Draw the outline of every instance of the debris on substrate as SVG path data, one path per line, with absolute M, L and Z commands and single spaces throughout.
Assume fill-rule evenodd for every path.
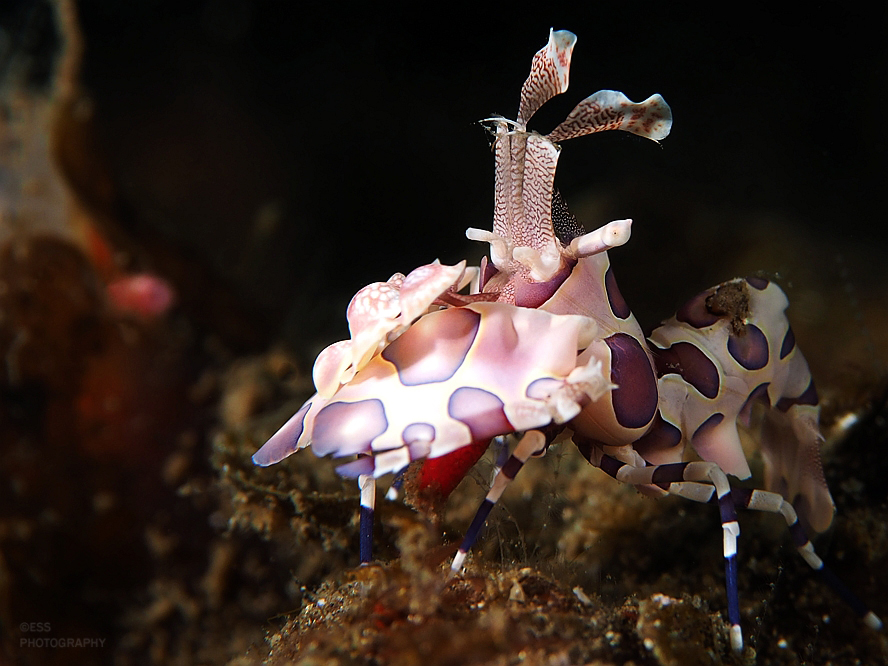
M 392 501 L 379 501 L 375 547 L 380 563 L 361 568 L 357 563 L 358 492 L 332 475 L 332 464 L 304 452 L 273 468 L 255 469 L 246 460 L 284 414 L 256 419 L 257 428 L 217 436 L 213 461 L 229 494 L 230 525 L 238 532 L 257 532 L 272 543 L 276 567 L 288 569 L 299 584 L 299 607 L 268 622 L 268 664 L 576 664 L 798 664 L 883 663 L 888 657 L 886 635 L 868 630 L 806 566 L 792 546 L 781 518 L 747 512 L 741 515 L 740 590 L 746 651 L 737 656 L 728 645 L 719 520 L 713 508 L 673 498 L 649 500 L 592 468 L 567 443 L 526 466 L 488 521 L 487 535 L 476 548 L 464 573 L 448 581 L 446 571 L 460 536 L 483 495 L 491 466 L 484 461 L 456 490 L 436 523 Z M 884 404 L 826 456 L 826 471 L 839 508 L 834 529 L 817 543 L 828 564 L 880 614 L 885 615 L 885 577 L 880 574 L 888 559 L 888 509 L 885 505 L 884 463 L 873 459 L 887 437 Z

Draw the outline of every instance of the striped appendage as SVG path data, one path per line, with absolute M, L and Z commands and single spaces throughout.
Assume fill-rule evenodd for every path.
M 376 481 L 372 475 L 359 475 L 358 482 L 360 493 L 360 507 L 359 540 L 360 558 L 362 563 L 370 562 L 372 558 L 373 525 L 376 499 Z
M 658 375 L 659 411 L 654 428 L 634 446 L 651 463 L 678 462 L 689 445 L 702 459 L 716 463 L 726 472 L 743 479 L 751 475 L 737 430 L 738 421 L 748 423 L 756 403 L 768 407 L 761 445 L 767 463 L 766 487 L 782 494 L 798 507 L 808 524 L 819 533 L 828 528 L 835 509 L 821 469 L 817 396 L 806 361 L 797 347 L 785 313 L 788 302 L 781 288 L 767 280 L 753 277 L 724 283 L 691 299 L 675 316 L 653 331 L 650 338 Z
M 731 642 L 735 650 L 742 649 L 743 642 L 740 624 L 739 598 L 737 584 L 737 541 L 740 531 L 732 497 L 731 487 L 725 474 L 715 463 L 693 462 L 637 467 L 602 453 L 594 447 L 578 442 L 578 448 L 589 461 L 617 480 L 634 486 L 646 486 L 655 485 L 670 493 L 676 494 L 698 501 L 709 501 L 714 493 L 718 503 L 723 533 L 723 548 L 725 563 L 729 621 L 731 625 Z M 685 482 L 693 482 L 693 486 L 683 487 Z M 701 486 L 701 481 L 712 485 Z M 709 496 L 701 496 L 708 490 Z
M 544 452 L 547 445 L 545 436 L 537 430 L 531 430 L 524 435 L 512 453 L 502 466 L 495 474 L 490 490 L 476 513 L 470 526 L 467 531 L 450 568 L 451 574 L 457 573 L 461 570 L 467 555 L 477 539 L 491 510 L 500 498 L 507 487 L 530 457 L 540 455 Z
M 684 462 L 642 467 L 635 467 L 613 457 L 600 454 L 594 447 L 579 445 L 580 450 L 589 461 L 619 481 L 641 487 L 657 486 L 667 493 L 704 503 L 713 502 L 718 504 L 724 537 L 724 550 L 729 621 L 731 625 L 731 640 L 733 648 L 739 651 L 744 646 L 740 626 L 739 596 L 737 586 L 737 538 L 740 532 L 735 507 L 780 514 L 784 517 L 794 544 L 802 557 L 872 629 L 881 629 L 882 621 L 859 600 L 823 562 L 816 553 L 792 505 L 777 493 L 756 489 L 732 489 L 724 472 L 716 464 L 703 462 Z

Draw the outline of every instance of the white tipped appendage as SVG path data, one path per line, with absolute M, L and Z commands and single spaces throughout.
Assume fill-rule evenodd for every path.
M 732 648 L 735 652 L 742 652 L 744 644 L 742 630 L 739 625 L 733 625 L 730 630 L 730 640 Z
M 632 219 L 625 219 L 611 222 L 596 230 L 573 239 L 568 247 L 567 252 L 573 258 L 580 258 L 594 255 L 624 244 L 628 241 L 631 235 Z
M 466 233 L 467 239 L 475 241 L 486 242 L 490 244 L 490 249 L 491 263 L 499 270 L 503 270 L 508 266 L 508 262 L 512 259 L 512 254 L 514 247 L 512 241 L 499 234 L 488 231 L 475 228 L 467 228 Z

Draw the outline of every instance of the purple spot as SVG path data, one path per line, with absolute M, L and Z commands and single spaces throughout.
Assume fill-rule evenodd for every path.
M 727 347 L 729 353 L 741 366 L 748 370 L 759 370 L 767 365 L 769 358 L 768 340 L 762 331 L 753 324 L 747 324 L 743 335 L 731 334 L 728 340 Z
M 683 342 L 678 342 L 668 348 L 656 350 L 654 356 L 658 377 L 662 377 L 668 374 L 677 374 L 707 398 L 713 399 L 718 395 L 719 387 L 719 373 L 714 363 L 698 348 L 691 343 Z
M 473 441 L 488 440 L 495 436 L 515 431 L 513 426 L 509 422 L 504 411 L 504 403 L 494 394 L 479 388 L 469 387 L 461 387 L 452 393 L 448 406 L 448 412 L 451 417 L 463 423 L 469 427 Z
M 427 458 L 431 451 L 431 443 L 423 440 L 418 440 L 407 445 L 409 457 L 411 461 Z
M 462 364 L 476 337 L 480 324 L 481 315 L 475 311 L 463 308 L 452 308 L 421 318 L 402 335 L 382 351 L 382 357 L 394 365 L 402 385 L 409 386 L 443 382 L 451 378 Z
M 747 283 L 754 288 L 761 291 L 765 290 L 769 284 L 769 280 L 759 277 L 752 276 L 745 278 Z
M 795 405 L 805 405 L 816 406 L 819 401 L 818 395 L 812 379 L 809 383 L 805 391 L 799 396 L 795 398 L 782 398 L 777 402 L 776 407 L 781 411 L 785 412 Z
M 320 410 L 315 418 L 312 434 L 312 449 L 316 455 L 323 456 L 331 453 L 338 456 L 369 452 L 372 440 L 386 431 L 388 424 L 382 402 L 376 398 L 351 403 L 343 402 L 330 403 Z
M 657 381 L 645 350 L 635 338 L 625 333 L 617 333 L 604 340 L 611 352 L 611 381 L 619 387 L 611 391 L 611 398 L 617 422 L 625 428 L 640 428 L 650 423 L 656 411 L 658 399 Z
M 553 278 L 545 282 L 516 283 L 515 288 L 515 305 L 520 307 L 537 308 L 550 299 L 571 273 L 574 263 L 571 263 L 562 267 Z
M 724 419 L 724 415 L 720 413 L 715 413 L 708 418 L 697 428 L 693 435 L 692 439 L 705 436 L 713 429 L 717 427 Z
M 407 444 L 409 455 L 411 460 L 415 460 L 427 457 L 431 450 L 431 444 L 434 440 L 436 435 L 436 430 L 431 424 L 419 422 L 408 425 L 402 433 L 402 439 Z
M 668 422 L 664 420 L 658 410 L 651 427 L 648 432 L 636 441 L 632 447 L 645 459 L 646 454 L 671 449 L 677 447 L 681 442 L 682 437 L 680 429 Z
M 795 339 L 793 330 L 789 326 L 783 340 L 779 357 L 781 360 L 790 354 L 795 347 Z
M 252 456 L 253 463 L 260 466 L 268 466 L 278 462 L 295 452 L 299 439 L 302 435 L 304 428 L 304 420 L 311 406 L 312 402 L 307 402 Z
M 341 476 L 348 478 L 356 478 L 360 475 L 368 475 L 373 473 L 375 466 L 374 460 L 372 456 L 361 456 L 356 460 L 336 467 L 336 472 Z
M 713 325 L 719 320 L 719 316 L 709 312 L 706 306 L 706 301 L 713 291 L 711 290 L 701 293 L 694 297 L 683 305 L 676 314 L 676 320 L 686 323 L 695 328 L 700 329 Z
M 532 399 L 544 400 L 552 394 L 556 390 L 564 385 L 565 381 L 552 378 L 542 378 L 532 381 L 526 390 L 526 396 Z
M 625 320 L 631 315 L 631 311 L 620 291 L 613 273 L 613 267 L 609 266 L 605 274 L 604 283 L 607 296 L 610 308 L 614 315 L 620 319 Z
M 746 425 L 748 425 L 753 406 L 757 401 L 765 404 L 769 404 L 767 392 L 770 382 L 764 382 L 752 390 L 748 396 L 744 404 L 738 414 L 738 419 Z
M 402 439 L 408 444 L 418 441 L 425 441 L 430 442 L 435 439 L 436 431 L 434 427 L 429 423 L 412 423 L 406 427 L 402 434 Z

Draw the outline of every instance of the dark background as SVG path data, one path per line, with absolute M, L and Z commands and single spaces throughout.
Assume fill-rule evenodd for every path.
M 79 2 L 86 45 L 82 82 L 93 101 L 99 143 L 116 186 L 121 224 L 138 238 L 153 237 L 232 288 L 270 340 L 283 330 L 298 346 L 344 335 L 343 306 L 358 287 L 436 258 L 450 263 L 485 250 L 464 240 L 464 228 L 490 225 L 492 162 L 478 119 L 497 112 L 512 118 L 532 54 L 545 43 L 549 26 L 578 34 L 569 92 L 545 106 L 531 127 L 547 132 L 582 98 L 603 87 L 621 90 L 637 101 L 659 91 L 674 109 L 674 130 L 660 147 L 629 135 L 590 137 L 565 144 L 558 184 L 590 229 L 620 216 L 636 219 L 631 244 L 613 255 L 627 298 L 643 321 L 665 318 L 680 301 L 707 285 L 731 277 L 721 258 L 735 249 L 745 219 L 775 216 L 801 226 L 801 235 L 872 246 L 884 243 L 886 141 L 884 128 L 886 61 L 885 8 L 855 15 L 825 4 L 797 10 L 702 12 L 659 5 L 655 11 L 612 5 L 510 11 L 478 6 L 470 10 L 431 5 L 402 10 L 279 2 Z M 40 5 L 19 2 L 3 9 L 6 24 L 15 25 Z M 751 269 L 777 272 L 780 266 L 751 265 Z M 757 225 L 758 238 L 747 242 L 770 244 Z

